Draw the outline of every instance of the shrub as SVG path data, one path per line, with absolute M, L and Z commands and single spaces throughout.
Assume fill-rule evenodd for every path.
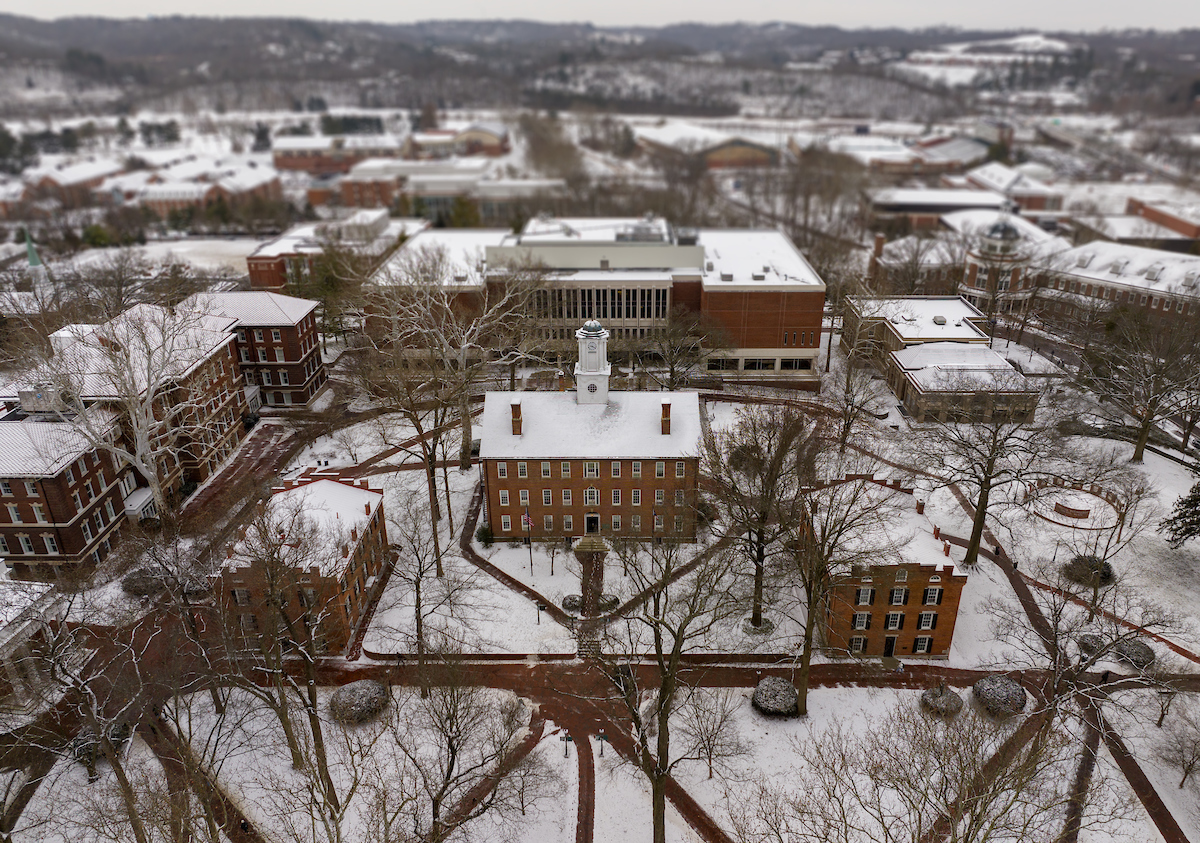
M 938 717 L 953 718 L 960 712 L 963 706 L 963 701 L 959 694 L 948 688 L 944 683 L 936 687 L 925 690 L 921 695 L 920 702 L 922 709 Z
M 389 702 L 390 696 L 386 685 L 375 680 L 358 680 L 347 684 L 335 691 L 330 700 L 329 706 L 331 717 L 341 723 L 351 725 L 364 723 L 376 717 L 385 710 Z
M 490 548 L 493 544 L 495 539 L 491 527 L 487 524 L 480 525 L 475 533 L 475 538 L 478 543 L 485 548 Z
M 973 694 L 978 703 L 993 717 L 1004 717 L 1017 714 L 1025 708 L 1027 697 L 1025 689 L 1015 680 L 1007 676 L 997 674 L 985 677 L 977 681 L 973 687 Z
M 795 716 L 798 712 L 798 693 L 792 683 L 780 677 L 774 677 L 768 676 L 759 681 L 752 696 L 752 706 L 761 713 L 770 716 Z
M 1092 586 L 1097 584 L 1103 586 L 1111 584 L 1115 578 L 1115 571 L 1110 563 L 1092 555 L 1078 555 L 1063 566 L 1063 573 L 1070 581 L 1083 585 Z

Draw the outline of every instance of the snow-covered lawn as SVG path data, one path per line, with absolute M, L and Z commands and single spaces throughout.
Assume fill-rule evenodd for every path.
M 651 792 L 648 781 L 640 771 L 620 759 L 614 751 L 607 750 L 604 758 L 600 757 L 600 741 L 590 738 L 595 768 L 595 786 L 596 790 L 594 840 L 598 843 L 614 843 L 618 841 L 644 841 L 652 838 Z M 668 799 L 666 809 L 666 839 L 672 843 L 699 843 L 701 838 L 693 831 Z M 527 837 L 531 842 L 537 838 Z
M 286 475 L 327 460 L 330 468 L 342 468 L 357 465 L 410 439 L 416 435 L 413 426 L 398 414 L 390 414 L 346 427 L 330 435 L 317 438 L 297 455 L 284 471 Z M 416 460 L 407 453 L 402 452 L 383 461 L 387 464 L 401 464 Z

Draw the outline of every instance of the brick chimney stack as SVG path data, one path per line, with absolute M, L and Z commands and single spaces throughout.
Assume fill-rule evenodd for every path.
M 671 404 L 665 401 L 662 405 L 661 428 L 662 435 L 669 435 L 671 432 Z
M 511 404 L 512 435 L 517 436 L 522 436 L 522 412 L 520 399 L 514 399 Z

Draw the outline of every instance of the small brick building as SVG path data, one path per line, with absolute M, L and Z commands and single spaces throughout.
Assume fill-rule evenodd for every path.
M 366 487 L 329 479 L 297 481 L 275 491 L 265 506 L 269 508 L 269 526 L 311 535 L 303 544 L 284 542 L 275 554 L 261 552 L 272 544 L 258 536 L 244 533 L 238 542 L 227 549 L 227 560 L 212 580 L 228 638 L 254 649 L 258 634 L 273 631 L 272 619 L 265 614 L 267 596 L 282 597 L 289 620 L 297 626 L 305 613 L 319 625 L 316 637 L 319 650 L 331 652 L 345 648 L 366 608 L 389 555 L 382 494 Z
M 695 541 L 696 528 L 695 512 L 701 432 L 698 394 L 693 392 L 609 392 L 606 344 L 610 333 L 593 320 L 575 333 L 581 347 L 574 392 L 488 393 L 481 422 L 481 463 L 486 505 L 485 517 L 496 538 L 548 540 L 590 535 Z
M 948 658 L 962 592 L 967 576 L 956 573 L 953 563 L 935 564 L 904 562 L 896 564 L 871 565 L 839 578 L 831 588 L 826 609 L 826 645 L 832 652 L 860 656 Z

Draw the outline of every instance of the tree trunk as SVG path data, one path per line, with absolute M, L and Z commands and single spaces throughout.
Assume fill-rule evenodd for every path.
M 755 562 L 751 624 L 756 629 L 762 625 L 763 594 L 764 590 L 765 562 L 765 548 L 760 538 L 755 544 Z
M 1147 414 L 1146 419 L 1142 422 L 1135 445 L 1135 449 L 1131 458 L 1131 462 L 1137 464 L 1142 464 L 1144 457 L 1144 453 L 1153 425 L 1153 415 Z
M 666 794 L 666 774 L 658 771 L 652 781 L 652 807 L 653 843 L 666 843 L 665 824 Z
M 137 803 L 135 791 L 127 775 L 118 751 L 109 738 L 101 733 L 101 749 L 114 773 L 135 839 L 139 843 L 149 843 L 149 836 L 144 825 Z
M 975 514 L 971 535 L 963 562 L 965 567 L 977 563 L 982 537 L 986 523 L 987 510 L 990 493 L 990 482 L 981 486 L 975 509 Z
M 1186 451 L 1188 447 L 1189 442 L 1197 424 L 1200 420 L 1200 414 L 1197 415 L 1185 416 L 1186 422 L 1183 430 L 1182 449 Z
M 319 712 L 319 706 L 315 673 L 311 657 L 311 653 L 305 659 L 306 668 L 307 700 L 305 707 L 313 740 L 313 753 L 316 757 L 318 771 L 326 804 L 334 815 L 340 811 L 340 801 L 329 770 L 327 754 Z
M 473 432 L 469 391 L 464 389 L 460 402 L 459 409 L 460 422 L 462 431 L 462 438 L 459 457 L 460 463 L 460 470 L 467 471 L 471 465 L 471 453 L 473 441 Z
M 455 530 L 454 526 L 452 505 L 447 462 L 448 462 L 445 450 L 444 440 L 441 440 L 442 458 L 442 472 L 449 533 L 453 536 Z
M 819 608 L 815 596 L 815 589 L 807 589 L 807 613 L 799 671 L 797 672 L 798 715 L 804 717 L 807 713 L 807 695 L 814 638 Z
M 414 617 L 420 692 L 421 699 L 428 698 L 430 692 L 428 678 L 426 673 L 423 607 L 423 591 L 422 586 L 423 578 L 418 571 L 414 586 Z

